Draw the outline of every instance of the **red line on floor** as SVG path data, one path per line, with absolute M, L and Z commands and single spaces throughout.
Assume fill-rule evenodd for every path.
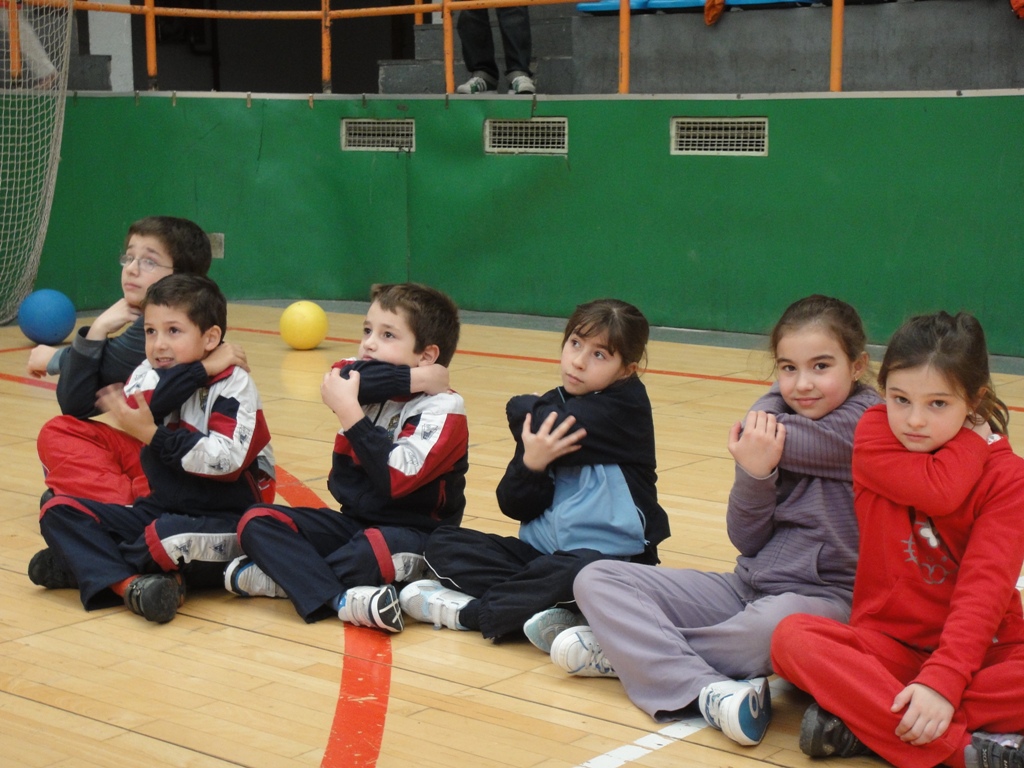
M 655 369 L 647 369 L 644 373 L 651 374 L 735 383 L 763 385 L 771 384 L 768 380 L 721 376 Z M 455 355 L 486 357 L 486 358 L 557 364 L 560 360 L 553 358 L 539 357 L 470 350 L 457 350 Z M 232 328 L 232 332 L 243 332 L 270 335 L 277 335 L 277 331 L 243 328 Z M 358 344 L 360 340 L 338 337 L 326 337 L 327 341 Z
M 381 631 L 345 624 L 345 654 L 339 698 L 329 739 L 321 763 L 321 768 L 371 768 L 376 765 L 383 736 L 389 699 L 392 657 L 390 637 Z
M 346 623 L 344 627 L 344 653 L 339 696 L 328 741 L 321 762 L 322 768 L 371 768 L 376 765 L 383 736 L 389 698 L 392 659 L 390 637 L 382 632 L 371 629 L 356 627 Z M 277 493 L 292 506 L 325 507 L 321 497 L 278 465 L 277 470 Z
M 19 376 L 8 374 L 0 373 L 0 380 L 4 380 L 28 385 L 51 390 L 56 390 L 56 385 L 54 382 L 40 379 L 36 379 L 28 376 Z
M 753 379 L 657 369 L 646 369 L 646 374 L 670 376 L 728 383 L 759 385 L 767 386 L 771 383 L 767 380 Z M 495 353 L 470 350 L 457 350 L 456 355 L 476 356 L 500 359 L 557 364 L 557 359 Z M 7 380 L 44 388 L 55 389 L 55 384 L 27 377 L 21 377 L 0 373 L 0 380 Z M 233 332 L 253 333 L 268 335 L 276 335 L 277 331 L 245 328 L 231 328 Z M 358 340 L 339 337 L 327 337 L 327 340 L 340 343 L 348 343 L 359 344 Z M 1014 412 L 1024 412 L 1024 407 L 1008 406 L 1008 410 Z M 24 351 L 19 349 L 0 350 L 0 354 L 13 351 Z

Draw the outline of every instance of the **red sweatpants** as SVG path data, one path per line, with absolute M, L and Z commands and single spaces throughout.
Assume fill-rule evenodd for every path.
M 37 440 L 37 451 L 45 472 L 45 483 L 56 494 L 84 498 L 107 503 L 131 505 L 137 497 L 150 495 L 150 489 L 140 461 L 143 444 L 129 435 L 102 422 L 63 415 L 50 419 L 40 430 Z
M 902 768 L 929 768 L 941 764 L 963 766 L 963 751 L 975 730 L 999 733 L 1024 733 L 1024 715 L 1019 694 L 1024 688 L 1024 646 L 1017 644 L 994 645 L 966 689 L 950 726 L 942 737 L 926 745 L 915 746 L 902 742 L 894 732 L 904 712 L 893 713 L 889 710 L 897 694 L 914 679 L 929 654 L 915 651 L 884 634 L 811 615 L 792 615 L 782 620 L 773 634 L 771 652 L 773 668 L 778 674 L 814 697 L 820 706 L 839 717 L 861 741 L 885 760 Z
M 56 494 L 88 499 L 105 503 L 132 505 L 136 499 L 150 494 L 150 488 L 140 460 L 143 444 L 129 435 L 102 422 L 62 415 L 51 419 L 42 428 L 37 438 L 37 452 L 43 465 L 46 485 Z M 262 500 L 268 504 L 274 501 L 276 494 L 276 480 L 261 472 L 259 479 Z

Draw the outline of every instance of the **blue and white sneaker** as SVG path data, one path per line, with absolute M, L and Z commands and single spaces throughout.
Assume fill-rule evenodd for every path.
M 712 683 L 701 690 L 698 700 L 700 712 L 709 725 L 722 731 L 728 738 L 742 745 L 751 746 L 758 744 L 763 738 L 772 717 L 770 690 L 767 679 L 761 677 L 749 680 L 735 681 L 731 680 Z
M 444 627 L 455 630 L 468 630 L 459 621 L 459 613 L 473 598 L 469 595 L 444 587 L 439 581 L 424 579 L 414 582 L 403 588 L 399 596 L 401 607 L 404 612 L 418 621 L 433 624 L 436 629 Z
M 569 628 L 559 634 L 552 643 L 550 654 L 553 663 L 571 675 L 587 677 L 618 677 L 614 669 L 606 657 L 600 644 L 589 626 L 582 625 Z
M 582 625 L 584 621 L 581 615 L 571 610 L 560 607 L 554 607 L 536 613 L 524 623 L 523 630 L 526 637 L 535 647 L 546 653 L 550 653 L 553 640 L 562 632 L 572 627 Z
M 248 557 L 243 555 L 232 560 L 225 569 L 224 576 L 224 586 L 227 591 L 242 597 L 257 597 L 262 596 L 276 598 L 287 598 L 286 592 L 278 585 L 253 561 Z
M 349 588 L 343 595 L 339 606 L 338 615 L 341 620 L 355 625 L 380 629 L 390 633 L 399 633 L 405 628 L 397 591 L 392 584 L 382 586 L 365 586 Z

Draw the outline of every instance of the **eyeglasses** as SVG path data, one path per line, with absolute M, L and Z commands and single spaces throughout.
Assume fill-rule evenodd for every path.
M 173 270 L 172 266 L 163 265 L 148 257 L 139 257 L 130 255 L 126 253 L 119 256 L 119 262 L 123 269 L 133 262 L 137 262 L 141 272 L 148 273 L 159 267 L 160 268 Z

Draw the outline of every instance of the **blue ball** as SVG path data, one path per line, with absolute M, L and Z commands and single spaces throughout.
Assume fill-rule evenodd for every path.
M 69 298 L 61 292 L 51 289 L 41 289 L 32 293 L 23 300 L 19 308 L 17 318 L 19 327 L 26 337 L 37 344 L 54 345 L 63 342 L 74 328 L 76 320 L 75 307 Z

